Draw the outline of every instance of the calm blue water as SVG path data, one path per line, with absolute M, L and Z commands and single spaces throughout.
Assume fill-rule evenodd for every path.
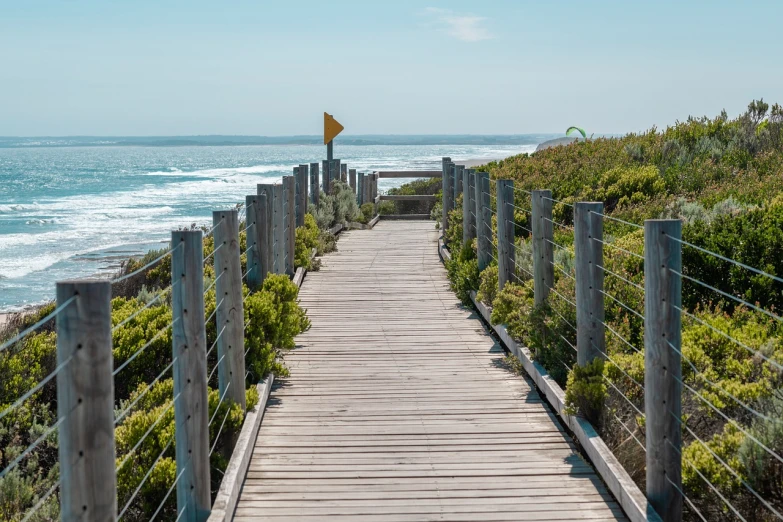
M 325 147 L 305 145 L 258 145 L 254 146 L 112 147 L 42 147 L 0 148 L 0 311 L 15 310 L 52 299 L 55 281 L 112 272 L 120 259 L 164 245 L 173 229 L 195 223 L 199 225 L 211 223 L 211 212 L 244 201 L 245 195 L 254 193 L 256 184 L 278 179 L 291 173 L 294 165 L 322 160 Z M 439 169 L 442 155 L 456 160 L 498 157 L 535 150 L 533 144 L 512 146 L 452 145 L 393 145 L 337 146 L 334 155 L 358 170 Z M 379 189 L 384 190 L 407 180 L 380 180 Z

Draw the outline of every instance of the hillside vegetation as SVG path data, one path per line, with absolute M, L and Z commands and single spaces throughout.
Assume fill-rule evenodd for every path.
M 696 509 L 708 520 L 736 520 L 736 512 L 749 520 L 772 520 L 783 508 L 783 399 L 781 392 L 783 361 L 783 325 L 776 317 L 783 306 L 783 283 L 720 258 L 733 259 L 779 277 L 783 275 L 783 107 L 755 100 L 742 115 L 731 120 L 725 112 L 715 117 L 690 118 L 665 129 L 620 137 L 587 140 L 512 157 L 483 167 L 495 179 L 515 180 L 516 261 L 519 266 L 514 282 L 497 292 L 497 267 L 493 265 L 479 273 L 475 258 L 475 242 L 462 248 L 461 207 L 453 211 L 447 238 L 455 258 L 448 267 L 453 289 L 467 303 L 469 289 L 479 290 L 479 298 L 493 308 L 492 322 L 506 324 L 510 333 L 534 352 L 537 359 L 565 389 L 571 410 L 590 419 L 633 477 L 644 488 L 644 353 L 643 230 L 636 226 L 651 218 L 673 218 L 683 220 L 683 240 L 720 255 L 716 256 L 683 244 L 683 274 L 702 283 L 683 280 L 682 352 L 683 362 L 683 487 L 692 506 L 686 504 L 686 519 L 699 520 Z M 606 362 L 574 370 L 576 345 L 574 295 L 573 202 L 602 200 L 605 210 L 604 227 Z M 530 225 L 530 189 L 552 189 L 554 202 L 555 286 L 545 306 L 533 306 Z

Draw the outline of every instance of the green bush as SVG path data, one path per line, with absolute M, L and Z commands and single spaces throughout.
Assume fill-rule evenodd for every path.
M 566 412 L 571 415 L 580 415 L 596 426 L 600 426 L 603 409 L 607 394 L 607 389 L 604 380 L 604 359 L 597 358 L 584 366 L 575 364 L 569 372 L 565 396 Z
M 479 289 L 477 293 L 477 299 L 482 302 L 491 306 L 497 295 L 498 285 L 498 266 L 494 263 L 487 266 L 480 274 L 480 280 Z
M 310 214 L 306 214 L 304 225 L 296 229 L 295 252 L 295 267 L 303 267 L 309 271 L 317 270 L 320 266 L 320 261 L 312 256 L 313 249 L 318 251 L 320 235 L 320 231 L 314 217 Z
M 375 205 L 372 203 L 364 203 L 360 208 L 359 221 L 360 223 L 367 224 L 374 217 L 375 209 Z
M 471 246 L 467 245 L 456 253 L 452 253 L 452 259 L 446 262 L 446 267 L 450 282 L 451 288 L 464 305 L 471 305 L 470 291 L 478 290 L 479 284 L 479 277 L 478 262 Z

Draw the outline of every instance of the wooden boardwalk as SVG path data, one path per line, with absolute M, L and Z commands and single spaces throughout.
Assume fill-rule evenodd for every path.
M 472 312 L 463 308 L 448 287 L 447 275 L 437 255 L 437 233 L 431 221 L 382 221 L 371 231 L 350 231 L 341 236 L 338 252 L 326 256 L 321 271 L 307 274 L 300 296 L 312 321 L 312 329 L 297 339 L 298 348 L 287 356 L 291 377 L 279 381 L 271 394 L 235 514 L 235 520 L 344 520 L 348 521 L 513 520 L 624 520 L 621 510 L 526 379 L 509 372 L 503 365 L 504 353 Z

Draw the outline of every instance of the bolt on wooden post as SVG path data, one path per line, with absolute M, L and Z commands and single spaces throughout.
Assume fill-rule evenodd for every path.
M 264 209 L 265 221 L 261 215 L 256 216 L 258 226 L 264 225 L 265 232 L 257 232 L 256 236 L 260 242 L 265 236 L 266 240 L 266 246 L 262 246 L 260 254 L 265 260 L 265 264 L 262 264 L 262 280 L 270 273 L 275 273 L 275 258 L 274 245 L 276 240 L 274 234 L 274 206 L 275 184 L 259 184 L 257 187 L 257 194 L 265 198 L 258 201 L 259 208 Z
M 220 396 L 231 400 L 246 410 L 244 381 L 245 373 L 244 348 L 244 320 L 238 214 L 237 210 L 213 211 L 214 241 L 215 251 L 214 256 L 216 304 L 216 315 L 218 377 Z M 257 213 L 265 217 L 263 209 L 259 209 Z M 265 200 L 265 195 L 252 197 Z
M 682 519 L 681 448 L 681 311 L 681 225 L 681 220 L 646 220 L 645 227 L 644 272 L 645 276 L 645 327 L 644 334 L 645 376 L 644 383 L 646 446 L 646 476 L 647 498 L 652 506 L 665 522 L 678 522 Z
M 536 306 L 543 304 L 546 300 L 554 283 L 553 230 L 552 213 L 552 195 L 551 190 L 533 190 L 531 198 L 531 226 L 533 241 L 534 302 Z
M 295 238 L 296 224 L 295 201 L 295 178 L 292 176 L 283 176 L 283 184 L 285 196 L 285 273 L 292 277 L 295 272 Z
M 476 232 L 479 270 L 482 270 L 488 266 L 490 262 L 490 252 L 491 220 L 489 186 L 489 173 L 485 172 L 477 172 L 475 180 L 476 222 Z
M 499 290 L 502 290 L 507 282 L 511 281 L 515 269 L 514 242 L 514 187 L 514 180 L 496 180 L 497 219 L 498 276 Z
M 203 521 L 207 519 L 211 510 L 206 352 L 206 339 L 204 301 L 202 231 L 172 231 L 171 243 L 172 249 L 172 307 L 173 372 L 177 477 L 177 500 L 178 512 L 184 510 L 184 520 Z
M 310 164 L 310 199 L 311 203 L 317 207 L 320 199 L 320 195 L 319 166 L 320 165 L 316 162 Z
M 107 281 L 76 281 L 57 282 L 56 295 L 59 307 L 76 295 L 76 299 L 62 309 L 56 319 L 57 366 L 62 366 L 56 377 L 58 418 L 63 419 L 59 428 L 60 508 L 61 519 L 65 521 L 87 520 L 92 521 L 115 520 L 117 515 L 117 490 L 115 461 L 113 364 L 111 325 L 111 283 Z
M 349 169 L 349 185 L 354 195 L 356 194 L 356 169 Z
M 448 214 L 453 206 L 453 183 L 451 180 L 451 159 L 448 157 L 442 157 L 442 213 L 441 228 L 443 237 L 445 238 L 449 226 L 448 219 Z
M 574 207 L 574 225 L 577 333 L 577 364 L 584 366 L 597 358 L 602 358 L 605 352 L 604 305 L 603 240 L 603 202 L 577 202 Z

